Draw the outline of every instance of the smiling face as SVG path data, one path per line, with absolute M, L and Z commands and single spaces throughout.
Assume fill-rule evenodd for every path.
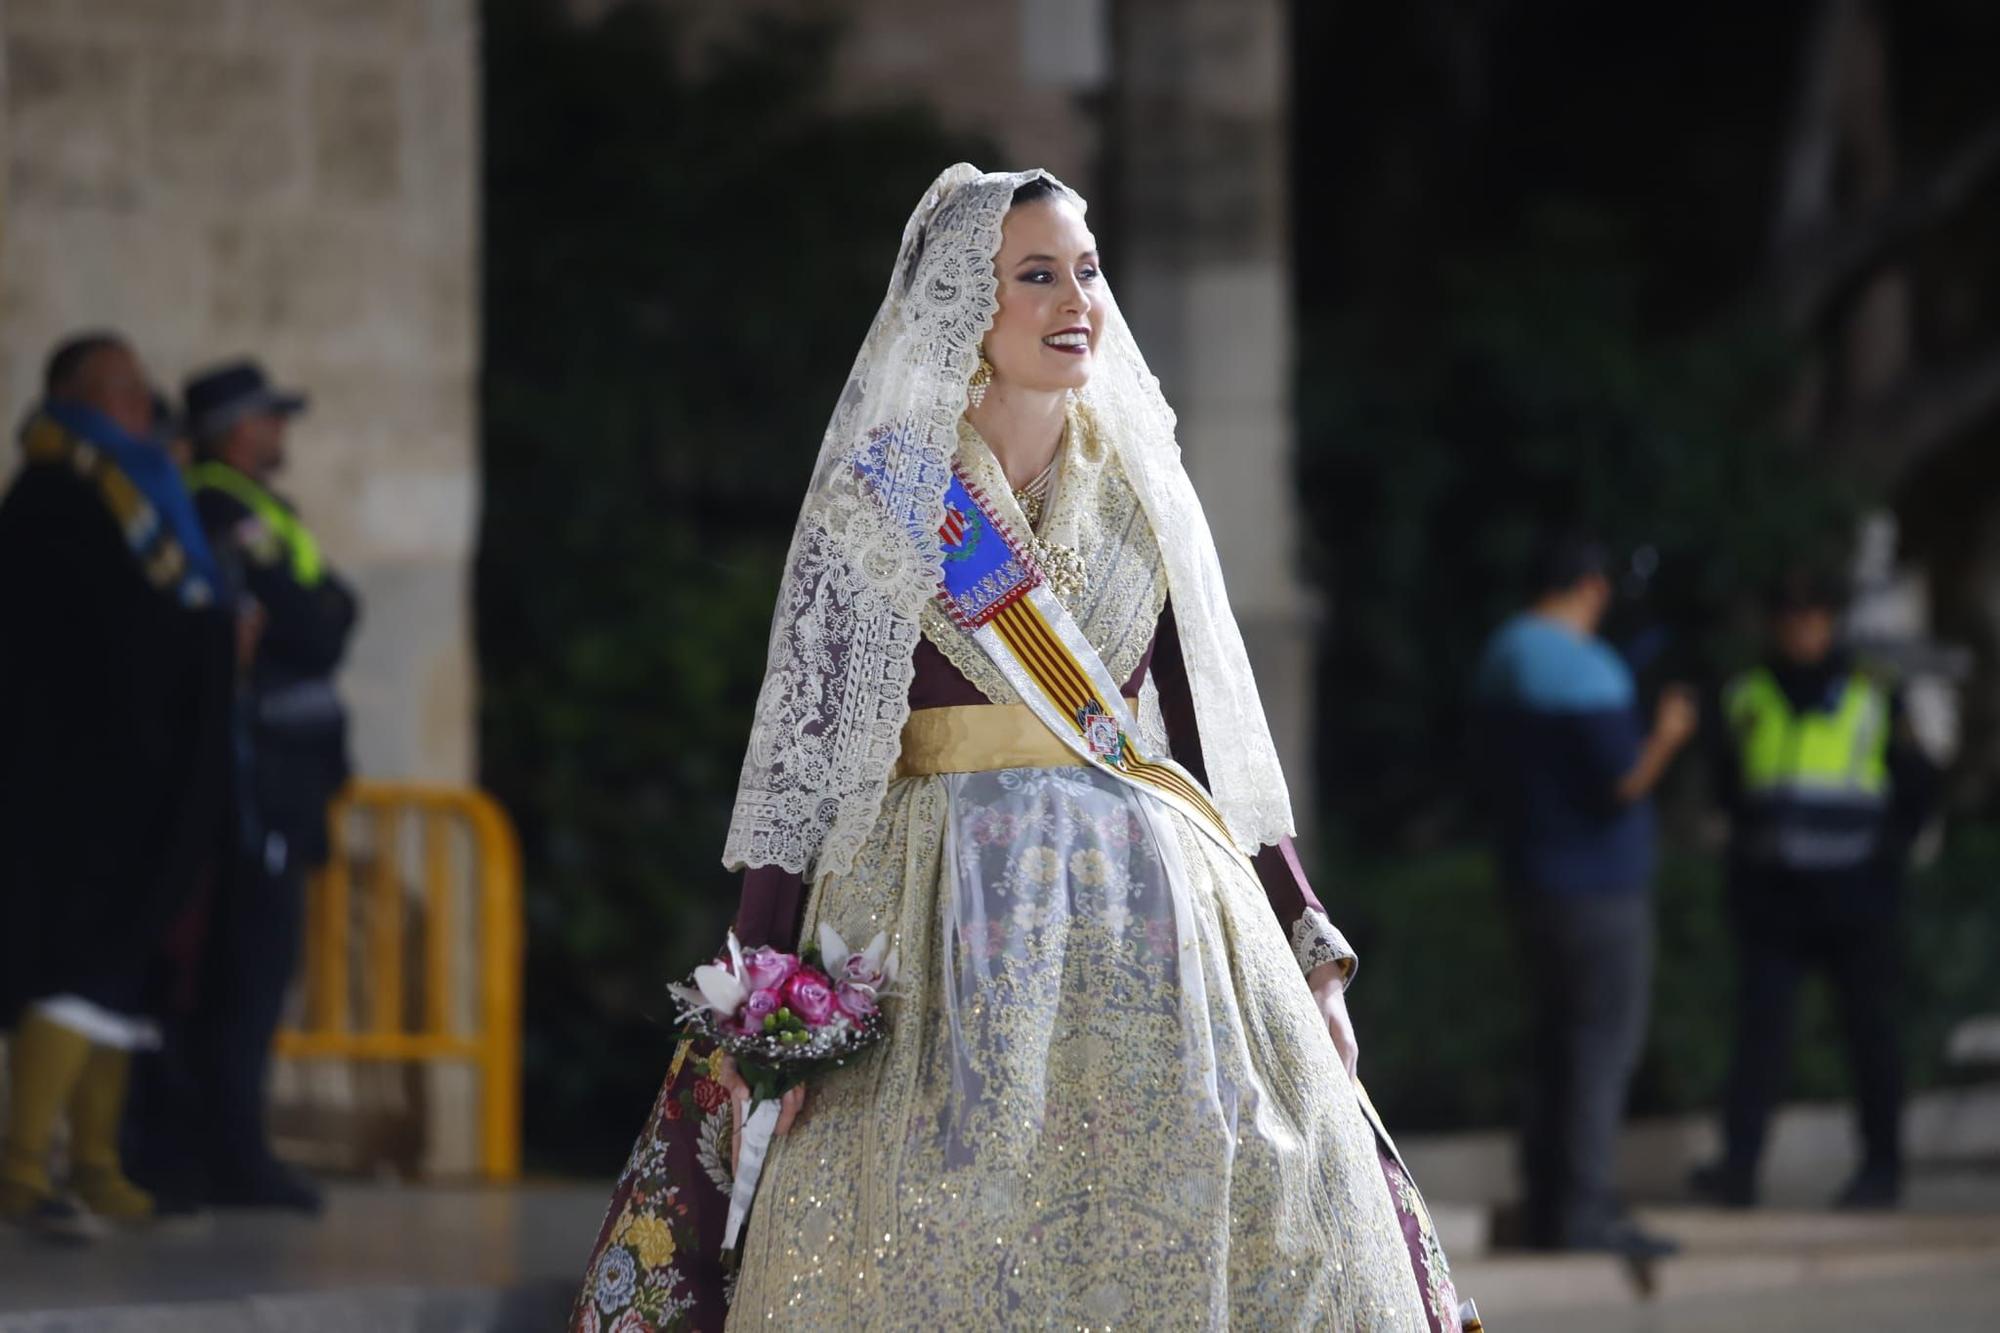
M 1109 298 L 1099 271 L 1096 244 L 1079 210 L 1065 199 L 1047 198 L 1015 206 L 1006 216 L 995 270 L 999 279 L 998 311 L 983 344 L 997 383 L 1025 391 L 1053 393 L 1083 387 L 1091 377 Z

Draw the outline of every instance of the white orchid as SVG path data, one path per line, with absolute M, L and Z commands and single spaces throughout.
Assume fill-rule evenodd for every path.
M 823 921 L 818 925 L 818 936 L 823 968 L 829 977 L 837 979 L 842 975 L 851 952 L 841 935 L 829 924 Z
M 709 1009 L 725 1017 L 733 1015 L 741 1008 L 749 993 L 743 978 L 744 964 L 740 945 L 732 929 L 727 936 L 728 967 L 719 962 L 698 967 L 693 972 L 694 987 L 675 985 L 669 987 L 670 992 L 689 1009 Z
M 822 965 L 828 977 L 838 984 L 844 981 L 865 986 L 878 994 L 894 983 L 898 962 L 898 952 L 889 946 L 887 932 L 879 932 L 861 952 L 855 954 L 831 925 L 821 922 L 818 931 Z

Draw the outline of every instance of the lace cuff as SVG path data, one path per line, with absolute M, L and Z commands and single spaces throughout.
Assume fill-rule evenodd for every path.
M 1308 907 L 1292 925 L 1290 935 L 1292 948 L 1303 972 L 1309 974 L 1316 968 L 1328 962 L 1339 962 L 1343 968 L 1343 988 L 1351 983 L 1358 965 L 1358 958 L 1341 933 L 1322 911 Z

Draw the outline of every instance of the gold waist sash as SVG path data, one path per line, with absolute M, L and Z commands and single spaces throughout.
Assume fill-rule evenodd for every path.
M 926 708 L 912 711 L 901 735 L 901 752 L 890 776 L 894 779 L 937 774 L 1067 766 L 1088 766 L 1069 745 L 1054 735 L 1031 708 L 1023 704 L 986 704 Z M 1127 699 L 1128 705 L 1136 715 L 1136 701 Z

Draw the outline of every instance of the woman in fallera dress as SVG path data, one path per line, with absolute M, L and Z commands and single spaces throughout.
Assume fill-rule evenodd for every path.
M 910 1329 L 1013 1327 L 1458 1330 L 1458 1302 L 1422 1202 L 1354 1076 L 1356 1047 L 1344 996 L 1356 959 L 1308 886 L 1292 847 L 1290 804 L 1202 510 L 1180 462 L 1173 417 L 1117 308 L 1080 198 L 1043 171 L 987 175 L 961 163 L 936 179 L 909 220 L 887 294 L 832 417 L 793 539 L 724 861 L 745 873 L 737 936 L 790 951 L 825 923 L 852 940 L 886 931 L 901 953 L 886 1041 L 789 1097 L 747 1223 L 726 1316 L 729 1328 Z M 695 1193 L 726 1179 L 728 1116 L 717 1090 L 743 1091 L 726 1056 L 681 1056 L 606 1219 L 573 1328 L 714 1327 L 716 1312 L 682 1279 L 713 1230 L 681 1231 Z M 703 1180 L 669 1149 L 700 1123 Z

